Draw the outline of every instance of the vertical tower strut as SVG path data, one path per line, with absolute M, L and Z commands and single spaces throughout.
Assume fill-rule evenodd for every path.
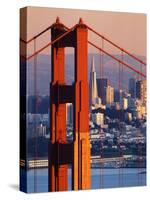
M 88 69 L 88 64 L 87 59 L 88 53 L 87 48 L 88 44 L 87 39 L 88 34 L 88 30 L 86 26 L 80 18 L 79 24 L 77 24 L 76 28 L 64 37 L 59 40 L 59 41 L 52 45 L 52 69 L 50 89 L 50 133 L 51 133 L 49 149 L 49 191 L 57 191 L 68 190 L 68 165 L 71 164 L 72 168 L 72 190 L 85 189 L 90 189 L 90 151 L 89 128 L 89 112 Z M 73 47 L 75 50 L 75 81 L 72 86 L 66 85 L 65 80 L 65 71 L 64 67 L 65 59 L 65 47 Z M 66 103 L 73 103 L 73 143 L 67 143 L 66 132 Z M 52 41 L 64 34 L 68 31 L 65 26 L 64 26 L 57 17 L 56 23 L 51 27 L 51 33 Z

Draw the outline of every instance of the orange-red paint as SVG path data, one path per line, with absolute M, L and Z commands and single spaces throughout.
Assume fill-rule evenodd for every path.
M 88 39 L 87 41 L 88 30 L 85 24 L 84 26 L 83 20 L 80 20 L 79 24 L 68 34 L 53 45 L 52 46 L 52 74 L 51 87 L 50 110 L 50 129 L 51 135 L 49 149 L 49 191 L 59 191 L 68 190 L 68 164 L 71 164 L 72 168 L 72 190 L 85 189 L 90 189 L 90 152 L 89 129 L 89 110 L 88 71 Z M 70 87 L 66 86 L 64 78 L 65 77 L 64 60 L 65 57 L 64 53 L 65 47 L 73 47 L 75 50 L 75 80 L 74 84 Z M 66 105 L 67 101 L 73 103 L 73 116 L 74 120 L 73 131 L 74 132 L 72 144 L 67 145 L 66 136 Z M 56 24 L 53 25 L 51 32 L 52 40 L 54 40 L 58 37 L 68 31 L 67 30 L 66 27 L 57 20 Z M 68 94 L 67 97 L 63 98 L 62 91 Z M 66 92 L 71 91 L 70 94 Z

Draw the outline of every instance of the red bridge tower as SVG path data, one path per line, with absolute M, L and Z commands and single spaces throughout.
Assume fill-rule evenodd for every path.
M 90 189 L 90 151 L 89 128 L 89 97 L 88 74 L 88 30 L 86 26 L 80 18 L 79 24 L 76 25 L 73 30 L 72 30 L 58 41 L 52 45 L 51 61 L 52 68 L 50 90 L 50 133 L 51 133 L 49 149 L 49 191 L 61 191 L 68 190 L 68 165 L 71 164 L 72 168 L 72 190 L 85 189 Z M 65 47 L 73 47 L 75 51 L 75 72 L 74 83 L 71 85 L 65 85 Z M 67 143 L 66 134 L 66 103 L 73 103 L 73 143 Z M 52 25 L 51 32 L 51 39 L 52 41 L 59 37 L 63 34 L 68 31 L 66 27 L 61 23 L 57 17 L 56 23 Z

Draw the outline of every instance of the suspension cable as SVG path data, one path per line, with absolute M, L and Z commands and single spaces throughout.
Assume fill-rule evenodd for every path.
M 35 39 L 36 39 L 49 30 L 56 24 L 54 23 L 48 27 L 33 37 L 26 41 L 24 39 L 20 38 L 20 41 L 26 44 L 30 43 L 31 42 Z M 67 29 L 65 30 L 69 30 L 69 28 L 63 24 L 61 22 L 61 25 L 65 28 Z
M 138 74 L 139 74 L 144 77 L 146 77 L 146 75 L 142 73 L 138 70 L 132 67 L 128 64 L 124 62 L 123 62 L 119 59 L 109 53 L 104 50 L 101 50 L 103 49 L 99 47 L 93 43 L 89 41 L 88 42 L 89 44 L 94 47 L 98 49 L 99 50 L 100 50 L 107 55 L 113 59 L 121 63 L 125 66 L 133 71 L 134 71 Z
M 76 25 L 74 26 L 63 34 L 58 37 L 54 40 L 50 42 L 46 45 L 40 49 L 36 51 L 31 55 L 27 57 L 22 56 L 27 60 L 29 60 L 40 53 L 47 48 L 52 45 L 59 41 L 59 40 L 63 38 L 76 28 Z
M 88 29 L 97 35 L 102 38 L 109 43 L 122 51 L 127 54 L 131 57 L 144 65 L 146 65 L 146 63 L 135 56 L 127 51 L 116 44 L 102 35 L 93 29 L 91 27 L 87 26 Z

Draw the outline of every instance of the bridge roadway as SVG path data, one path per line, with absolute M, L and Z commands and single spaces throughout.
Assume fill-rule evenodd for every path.
M 117 162 L 122 161 L 128 159 L 129 159 L 133 156 L 129 155 L 124 155 L 121 157 L 115 157 L 105 158 L 101 158 L 101 156 L 91 156 L 91 161 L 90 159 L 91 164 L 102 163 L 113 162 Z M 28 167 L 29 169 L 38 168 L 44 168 L 48 167 L 48 159 L 39 159 L 37 160 L 29 160 L 28 163 Z M 25 165 L 25 163 L 22 159 L 20 162 L 20 166 L 24 167 Z

